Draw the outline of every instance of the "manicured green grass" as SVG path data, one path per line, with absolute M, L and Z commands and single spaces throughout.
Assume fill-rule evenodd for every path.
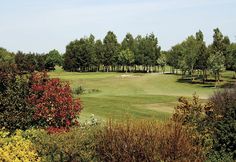
M 92 113 L 101 120 L 111 118 L 119 120 L 122 120 L 126 118 L 135 118 L 158 119 L 163 120 L 169 117 L 177 103 L 177 98 L 181 96 L 191 97 L 195 92 L 201 99 L 206 99 L 217 89 L 211 86 L 215 84 L 209 83 L 204 85 L 199 83 L 193 84 L 187 82 L 181 81 L 181 76 L 166 74 L 159 74 L 155 73 L 151 74 L 135 73 L 104 73 L 100 72 L 88 73 L 66 72 L 58 68 L 53 72 L 49 73 L 50 76 L 60 78 L 63 80 L 69 81 L 73 89 L 81 86 L 87 90 L 98 90 L 98 92 L 84 94 L 76 97 L 80 97 L 83 103 L 84 108 L 81 114 L 81 120 L 87 120 Z M 225 76 L 230 78 L 230 72 L 226 72 Z

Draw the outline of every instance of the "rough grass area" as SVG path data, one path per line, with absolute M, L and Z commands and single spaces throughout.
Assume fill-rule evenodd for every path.
M 86 93 L 80 96 L 76 95 L 75 97 L 81 97 L 84 107 L 84 109 L 81 114 L 81 120 L 86 120 L 92 113 L 99 119 L 104 119 L 111 118 L 119 120 L 123 120 L 125 118 L 135 118 L 158 119 L 163 120 L 169 117 L 177 103 L 176 102 L 178 97 L 183 96 L 190 97 L 195 93 L 200 96 L 201 99 L 206 99 L 218 89 L 214 87 L 214 83 L 210 82 L 205 84 L 197 83 L 192 84 L 187 81 L 181 81 L 181 75 L 176 75 L 155 73 L 151 74 L 137 73 L 112 73 L 100 72 L 88 73 L 68 72 L 64 72 L 62 69 L 58 68 L 53 72 L 48 73 L 52 77 L 60 78 L 64 80 L 69 81 L 73 89 L 82 86 L 86 91 L 92 93 Z M 234 80 L 230 77 L 233 76 L 233 72 L 227 72 L 223 74 L 223 79 L 228 81 L 221 83 L 221 88 Z

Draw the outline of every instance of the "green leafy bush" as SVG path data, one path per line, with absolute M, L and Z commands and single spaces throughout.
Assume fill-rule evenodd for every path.
M 231 154 L 232 152 L 235 161 L 236 159 L 236 88 L 232 88 L 234 89 L 227 89 L 221 92 L 216 92 L 210 99 L 210 103 L 209 101 L 210 106 L 206 111 L 207 116 L 206 120 L 208 121 L 208 125 L 211 129 L 213 133 L 214 143 L 213 148 L 215 151 L 224 152 Z
M 43 130 L 36 130 L 34 129 L 26 131 L 24 135 L 25 138 L 30 139 L 35 146 L 39 155 L 45 159 L 47 161 L 95 161 L 96 155 L 95 150 L 96 140 L 94 135 L 96 131 L 94 131 L 98 128 L 92 127 L 86 127 L 82 128 L 76 127 L 78 128 L 73 128 L 69 130 L 71 131 L 60 133 L 48 134 L 47 131 Z
M 19 75 L 17 73 L 1 72 L 0 75 L 0 88 L 1 86 L 0 95 L 0 128 L 4 127 L 9 130 L 22 129 L 24 130 L 29 128 L 33 124 L 32 122 L 32 118 L 33 108 L 28 104 L 27 100 L 29 89 L 27 79 L 25 76 Z
M 207 155 L 207 159 L 206 162 L 231 162 L 235 161 L 233 159 L 233 154 L 231 153 L 221 152 L 217 151 L 213 151 L 211 152 Z
M 85 89 L 81 86 L 78 87 L 73 90 L 73 92 L 74 94 L 79 95 L 83 94 L 85 91 Z

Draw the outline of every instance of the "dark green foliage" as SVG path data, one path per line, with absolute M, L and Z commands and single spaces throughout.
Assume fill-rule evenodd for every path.
M 83 94 L 85 91 L 85 89 L 81 86 L 78 87 L 73 90 L 73 92 L 74 94 L 79 95 Z
M 160 56 L 160 48 L 158 45 L 158 41 L 154 34 L 149 34 L 151 35 L 146 35 L 145 37 L 137 36 L 135 40 L 135 64 L 138 65 L 143 65 L 144 67 L 144 71 L 148 72 L 152 72 L 153 71 L 152 67 L 156 65 L 157 65 L 157 61 Z
M 37 54 L 34 56 L 36 61 L 36 66 L 35 70 L 38 71 L 44 71 L 46 68 L 46 64 L 45 66 L 46 62 L 46 55 L 41 54 Z
M 209 124 L 212 129 L 214 133 L 213 135 L 214 137 L 214 143 L 213 147 L 215 151 L 223 151 L 229 153 L 233 153 L 233 156 L 235 160 L 236 158 L 236 109 L 236 88 L 230 90 L 226 90 L 222 92 L 216 92 L 210 99 L 212 106 L 211 108 L 207 110 L 207 115 L 208 113 L 207 119 L 209 122 Z
M 56 65 L 60 66 L 61 64 L 62 66 L 63 59 L 62 57 L 57 50 L 51 50 L 48 55 L 42 54 L 29 53 L 17 52 L 17 53 L 15 57 L 15 62 L 20 72 L 28 73 L 36 71 L 43 71 L 54 70 Z
M 176 44 L 178 45 L 173 46 L 171 50 L 168 52 L 167 56 L 167 60 L 168 66 L 169 64 L 172 68 L 173 67 L 172 71 L 174 74 L 174 69 L 180 69 L 181 65 L 180 67 L 182 60 L 183 54 L 182 50 L 183 52 L 183 46 L 180 44 Z
M 30 53 L 31 54 L 25 54 L 19 51 L 19 53 L 18 51 L 15 57 L 15 63 L 16 63 L 19 70 L 25 72 L 32 72 L 36 69 L 37 63 L 35 57 L 35 55 Z
M 103 41 L 104 49 L 104 66 L 106 66 L 106 71 L 109 71 L 109 66 L 113 66 L 117 65 L 118 59 L 118 55 L 120 46 L 117 40 L 117 38 L 115 34 L 111 31 L 109 31 L 105 37 Z
M 133 53 L 135 50 L 135 40 L 132 35 L 133 34 L 127 33 L 121 44 L 122 51 L 123 50 L 124 50 L 128 49 L 132 51 Z
M 2 72 L 0 74 L 0 82 L 1 86 L 0 93 L 0 128 L 4 127 L 9 130 L 21 129 L 25 130 L 32 126 L 32 116 L 33 110 L 31 106 L 27 103 L 27 99 L 29 90 L 27 79 L 26 80 L 25 76 L 18 75 L 15 73 L 11 73 L 7 72 L 7 74 Z
M 52 50 L 46 55 L 45 60 L 45 68 L 49 70 L 54 70 L 56 65 L 61 66 L 63 62 L 63 61 L 62 57 L 58 51 L 54 49 L 55 50 Z
M 123 72 L 125 65 L 128 71 L 137 71 L 150 72 L 154 71 L 153 67 L 157 66 L 157 61 L 160 56 L 160 48 L 158 45 L 158 41 L 154 34 L 151 34 L 144 37 L 138 36 L 134 39 L 132 35 L 128 33 L 120 45 L 117 39 L 116 35 L 111 31 L 109 31 L 103 40 L 103 43 L 100 39 L 95 41 L 95 39 L 93 35 L 73 41 L 68 44 L 66 48 L 66 52 L 64 56 L 64 63 L 63 68 L 67 71 L 121 71 L 121 65 Z M 145 67 L 141 69 L 137 69 L 137 66 L 142 66 Z M 128 57 L 122 57 L 124 56 L 130 56 Z
M 231 153 L 221 152 L 213 151 L 207 155 L 207 159 L 206 162 L 231 162 L 235 161 L 233 159 L 233 155 Z
M 234 43 L 232 43 L 232 44 L 228 46 L 227 50 L 226 61 L 226 68 L 230 70 L 233 70 L 236 74 L 236 44 Z
M 91 37 L 85 38 L 87 37 L 79 39 L 81 40 L 76 40 L 70 43 L 66 48 L 66 52 L 64 56 L 64 63 L 63 68 L 68 71 L 94 71 L 94 67 L 96 67 L 98 63 L 98 58 L 96 57 L 95 44 L 94 36 L 92 35 L 89 36 Z M 100 54 L 100 51 L 97 53 Z

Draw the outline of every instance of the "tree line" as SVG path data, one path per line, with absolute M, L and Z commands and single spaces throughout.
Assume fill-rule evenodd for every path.
M 178 73 L 179 69 L 181 72 L 183 77 L 189 77 L 193 80 L 197 77 L 202 79 L 203 83 L 206 81 L 209 73 L 213 75 L 216 81 L 220 82 L 220 72 L 227 70 L 233 70 L 236 74 L 236 44 L 230 42 L 229 36 L 224 36 L 217 27 L 214 31 L 213 39 L 213 43 L 207 46 L 204 40 L 204 36 L 202 32 L 198 31 L 195 35 L 190 36 L 182 42 L 172 47 L 171 50 L 167 51 L 165 56 L 167 64 L 172 67 L 172 73 Z
M 201 79 L 204 84 L 210 74 L 214 76 L 216 81 L 220 81 L 220 73 L 226 69 L 231 70 L 236 72 L 236 43 L 231 43 L 228 36 L 224 36 L 218 28 L 213 30 L 213 41 L 210 45 L 206 45 L 202 31 L 199 30 L 196 34 L 188 37 L 183 41 L 174 46 L 169 51 L 161 51 L 161 47 L 159 46 L 157 37 L 153 34 L 151 34 L 144 36 L 139 35 L 135 38 L 128 32 L 120 44 L 116 36 L 113 32 L 109 31 L 103 40 L 95 40 L 95 36 L 91 35 L 71 42 L 66 46 L 66 51 L 64 55 L 64 61 L 63 68 L 67 71 L 107 71 L 151 72 L 155 72 L 161 69 L 164 73 L 166 65 L 171 67 L 171 73 L 176 73 L 180 72 L 184 78 L 190 77 L 193 81 L 196 78 Z
M 103 40 L 95 40 L 95 37 L 92 35 L 70 42 L 66 47 L 66 51 L 64 55 L 64 63 L 63 68 L 67 71 L 107 71 L 105 72 L 114 71 L 134 71 L 132 72 L 143 71 L 148 72 L 157 70 L 153 68 L 158 65 L 157 61 L 160 56 L 160 47 L 158 44 L 158 39 L 154 34 L 150 34 L 143 37 L 140 35 L 135 38 L 129 32 L 125 37 L 121 43 L 118 42 L 117 37 L 113 32 L 109 31 Z
M 139 35 L 135 37 L 130 33 L 127 33 L 123 40 L 119 43 L 115 34 L 111 30 L 107 33 L 103 40 L 97 39 L 92 35 L 71 41 L 66 47 L 66 52 L 62 55 L 57 50 L 53 50 L 46 54 L 41 54 L 17 52 L 16 54 L 8 52 L 8 51 L 0 47 L 0 62 L 14 63 L 17 64 L 18 68 L 23 71 L 34 71 L 53 70 L 56 65 L 62 66 L 64 70 L 68 71 L 91 72 L 99 71 L 106 72 L 116 71 L 117 72 L 159 72 L 160 70 L 164 72 L 166 65 L 171 67 L 171 73 L 181 73 L 184 78 L 201 79 L 203 83 L 207 80 L 209 75 L 213 75 L 216 81 L 220 81 L 220 74 L 224 69 L 233 70 L 236 74 L 236 43 L 231 43 L 231 42 L 228 36 L 224 36 L 218 28 L 215 28 L 213 36 L 213 41 L 210 45 L 206 45 L 202 31 L 199 31 L 194 35 L 189 36 L 182 42 L 175 45 L 168 51 L 162 51 L 157 38 L 153 33 L 143 36 Z
M 56 50 L 55 49 L 46 54 L 30 53 L 24 53 L 20 51 L 14 54 L 15 53 L 10 52 L 3 48 L 0 48 L 0 69 L 3 69 L 5 66 L 5 68 L 10 65 L 16 65 L 18 70 L 22 72 L 24 72 L 45 71 L 54 70 L 56 65 L 62 66 L 63 62 L 63 58 L 61 54 Z

